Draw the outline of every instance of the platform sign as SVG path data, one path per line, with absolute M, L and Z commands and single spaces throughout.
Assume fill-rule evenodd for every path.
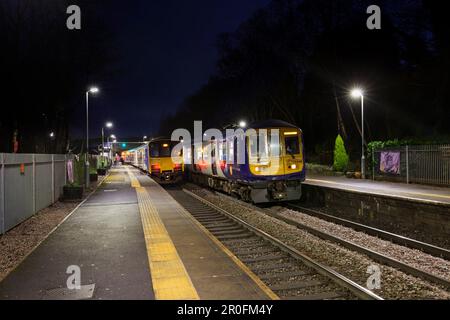
M 384 173 L 399 175 L 400 175 L 400 152 L 381 152 L 380 157 L 380 171 Z

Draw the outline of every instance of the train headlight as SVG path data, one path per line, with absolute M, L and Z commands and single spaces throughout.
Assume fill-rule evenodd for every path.
M 296 164 L 292 164 L 291 167 L 291 169 L 295 170 L 297 168 Z
M 255 167 L 255 172 L 260 172 L 260 167 Z

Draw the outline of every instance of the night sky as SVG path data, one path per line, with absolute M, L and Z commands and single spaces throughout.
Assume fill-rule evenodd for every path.
M 93 135 L 100 131 L 103 121 L 112 120 L 116 126 L 112 131 L 120 138 L 135 136 L 151 135 L 158 129 L 157 124 L 162 115 L 173 112 L 179 107 L 185 97 L 193 93 L 203 85 L 214 72 L 217 55 L 216 45 L 218 33 L 233 31 L 256 10 L 267 5 L 271 0 L 195 0 L 191 1 L 169 0 L 141 0 L 119 1 L 113 0 L 106 3 L 103 11 L 106 23 L 114 33 L 119 58 L 114 66 L 115 76 L 103 83 L 98 84 L 101 88 L 101 94 L 90 100 L 90 129 Z M 84 132 L 84 109 L 80 108 L 71 131 L 73 136 L 81 136 Z

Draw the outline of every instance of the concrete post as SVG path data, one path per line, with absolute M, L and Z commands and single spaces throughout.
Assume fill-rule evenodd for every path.
M 34 153 L 32 156 L 32 188 L 33 192 L 32 196 L 33 206 L 33 213 L 36 213 L 36 192 L 36 156 Z
M 406 183 L 409 184 L 410 177 L 409 176 L 409 146 L 407 145 L 405 149 L 406 157 Z
M 65 153 L 64 160 L 64 185 L 68 184 L 67 183 L 67 156 Z
M 372 179 L 374 182 L 375 178 L 375 160 L 374 162 L 375 158 L 375 148 L 376 147 L 372 146 Z
M 55 165 L 54 156 L 52 153 L 51 158 L 51 163 L 52 181 L 52 204 L 55 203 Z

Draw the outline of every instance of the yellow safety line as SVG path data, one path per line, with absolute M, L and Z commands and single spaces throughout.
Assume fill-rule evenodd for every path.
M 136 188 L 142 187 L 141 186 L 139 181 L 128 167 L 126 169 L 128 174 L 130 178 L 131 183 L 131 187 Z
M 152 282 L 154 292 L 156 300 L 199 300 L 199 296 L 183 263 L 179 256 L 175 247 L 146 189 L 140 186 L 139 182 L 132 172 L 127 168 L 128 174 L 130 175 L 131 183 L 136 190 L 143 228 L 144 232 Z
M 436 194 L 430 193 L 422 193 L 411 191 L 413 192 L 405 191 L 396 191 L 405 195 L 411 195 L 426 196 L 435 197 L 439 198 L 450 199 L 450 196 Z M 346 186 L 351 188 L 347 190 L 361 192 L 360 188 L 359 190 L 354 188 L 355 186 L 349 184 L 331 181 L 315 179 L 306 179 L 306 181 L 317 182 L 327 183 L 330 184 Z M 391 196 L 396 196 L 405 198 L 406 196 L 391 194 L 383 193 L 369 187 L 366 187 L 362 186 L 361 188 L 374 190 L 373 191 L 376 193 L 380 195 Z M 428 199 L 423 199 L 426 200 Z
M 208 230 L 200 223 L 187 211 L 184 208 L 180 207 L 181 212 L 186 216 L 199 228 L 208 236 L 212 242 L 228 256 L 232 259 L 237 266 L 255 282 L 255 283 L 270 299 L 275 300 L 280 300 L 280 297 L 276 294 L 253 272 L 238 258 L 225 246 Z
M 163 223 L 160 218 L 156 209 L 153 205 L 148 193 L 143 187 L 136 188 L 141 216 L 144 231 L 148 257 L 151 271 L 151 275 L 154 292 L 157 300 L 198 300 L 199 296 L 191 280 Z

